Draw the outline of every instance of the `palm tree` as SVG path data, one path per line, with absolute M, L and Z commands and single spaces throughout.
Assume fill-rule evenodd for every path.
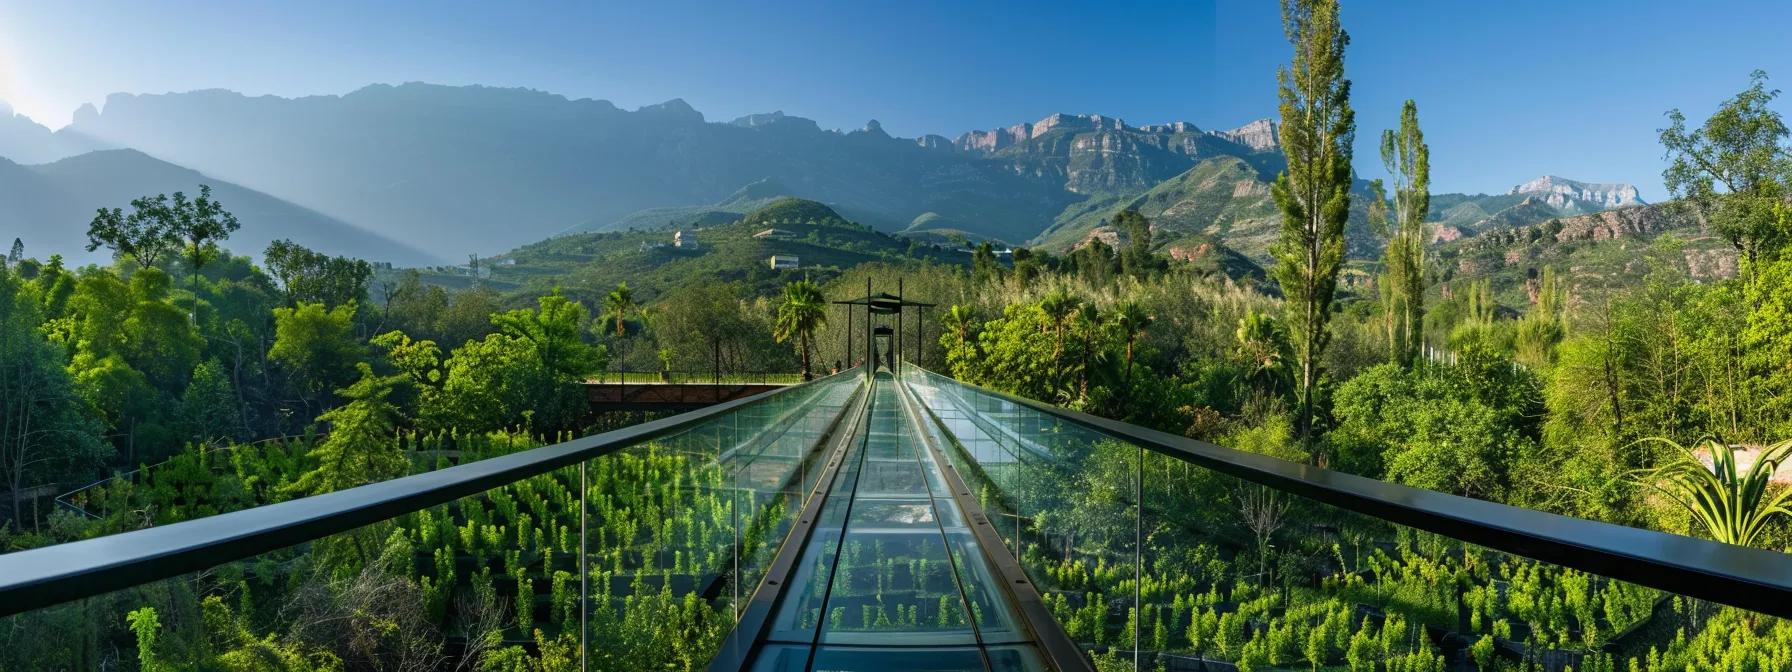
M 1751 547 L 1759 535 L 1776 516 L 1792 516 L 1786 502 L 1792 498 L 1792 488 L 1769 493 L 1770 481 L 1778 467 L 1792 454 L 1792 440 L 1786 440 L 1764 447 L 1746 473 L 1739 476 L 1734 451 L 1729 445 L 1707 438 L 1700 445 L 1710 452 L 1713 464 L 1708 468 L 1691 449 L 1665 438 L 1652 438 L 1676 449 L 1676 456 L 1667 463 L 1646 473 L 1646 482 L 1689 511 L 1715 541 Z
M 798 339 L 801 355 L 802 374 L 805 381 L 811 379 L 810 367 L 812 335 L 816 329 L 827 324 L 826 302 L 818 286 L 809 280 L 805 279 L 784 285 L 782 298 L 778 307 L 775 336 L 780 343 L 792 338 Z
M 1082 343 L 1082 362 L 1080 371 L 1077 400 L 1087 400 L 1090 366 L 1103 358 L 1104 353 L 1098 350 L 1096 342 L 1102 325 L 1103 317 L 1094 301 L 1085 301 L 1079 305 L 1074 315 L 1075 320 L 1081 329 Z
M 1248 309 L 1245 316 L 1240 319 L 1236 335 L 1240 355 L 1249 361 L 1251 369 L 1246 375 L 1246 379 L 1268 384 L 1269 391 L 1274 392 L 1280 389 L 1281 373 L 1284 369 L 1287 346 L 1284 332 L 1271 314 Z
M 941 324 L 945 331 L 955 339 L 947 354 L 948 367 L 953 367 L 962 362 L 968 362 L 975 358 L 974 347 L 971 340 L 971 332 L 975 322 L 975 309 L 968 305 L 952 305 L 941 318 Z M 950 371 L 954 377 L 963 378 L 956 369 Z
M 636 309 L 637 305 L 633 292 L 624 281 L 619 283 L 616 289 L 607 295 L 605 299 L 605 309 L 615 321 L 616 335 L 619 339 L 626 336 L 626 330 L 624 321 L 628 314 Z
M 1079 302 L 1061 289 L 1050 292 L 1040 303 L 1040 307 L 1053 322 L 1055 333 L 1055 345 L 1053 353 L 1053 378 L 1052 385 L 1055 393 L 1062 382 L 1062 366 L 1061 359 L 1064 348 L 1064 330 L 1067 320 L 1077 308 Z
M 1130 397 L 1132 389 L 1131 385 L 1132 369 L 1137 339 L 1142 336 L 1154 318 L 1138 301 L 1126 301 L 1115 307 L 1112 316 L 1112 324 L 1125 339 L 1125 393 Z

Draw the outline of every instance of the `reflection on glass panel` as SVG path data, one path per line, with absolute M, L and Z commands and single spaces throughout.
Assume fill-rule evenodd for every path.
M 811 489 L 815 445 L 860 381 L 846 376 L 789 391 L 678 433 L 627 448 L 577 466 L 530 477 L 443 505 L 206 571 L 0 619 L 0 670 L 77 669 L 574 669 L 585 652 L 594 671 L 705 666 L 734 619 L 734 605 L 758 579 Z M 462 460 L 532 448 L 528 441 L 493 441 L 493 435 L 459 445 Z M 254 467 L 241 454 L 235 463 L 199 464 L 226 470 Z M 118 503 L 129 504 L 126 488 L 118 488 Z M 589 517 L 581 535 L 581 510 Z
M 813 468 L 815 445 L 858 381 L 829 379 L 749 406 L 683 432 L 589 462 L 587 491 L 591 518 L 585 549 L 590 563 L 591 596 L 587 641 L 593 669 L 650 669 L 706 665 L 738 615 L 737 610 L 758 583 L 811 490 L 805 487 L 806 473 Z
M 577 660 L 577 582 L 572 573 L 577 526 L 566 528 L 576 487 L 576 470 L 563 470 L 356 530 L 182 576 L 125 589 L 0 620 L 0 670 L 99 669 L 447 669 L 466 661 L 554 657 Z
M 950 434 L 950 457 L 1005 540 L 1020 549 L 1017 558 L 1066 633 L 1084 649 L 1134 648 L 1129 614 L 1133 604 L 1134 551 L 1139 522 L 1134 490 L 1137 467 L 1137 449 L 992 395 L 925 372 L 913 372 L 907 377 L 919 400 Z
M 1021 416 L 1014 433 L 1021 458 L 1037 453 L 1057 467 L 1020 480 L 1030 510 L 1022 562 L 1065 629 L 1081 644 L 1113 647 L 1096 660 L 1130 668 L 1134 660 L 1157 669 L 1200 669 L 1206 660 L 1250 669 L 1509 670 L 1649 671 L 1729 669 L 1792 670 L 1792 626 L 1784 620 L 1684 597 L 1459 542 L 1279 492 L 1151 452 L 1077 428 L 931 374 L 916 381 L 924 400 L 948 426 L 1000 432 L 999 423 L 949 418 L 951 412 Z M 1133 582 L 1130 524 L 1143 528 L 1142 581 Z M 1129 517 L 1135 487 L 1142 493 L 1144 520 Z M 960 434 L 960 459 L 974 459 L 967 432 Z

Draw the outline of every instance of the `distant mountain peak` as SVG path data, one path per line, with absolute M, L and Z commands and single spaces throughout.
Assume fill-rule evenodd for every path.
M 14 109 L 10 104 L 3 100 L 0 100 L 0 118 L 9 118 L 14 116 Z
M 971 131 L 961 135 L 954 143 L 960 149 L 971 151 L 993 152 L 1018 142 L 1024 142 L 1044 135 L 1056 129 L 1065 128 L 1094 131 L 1103 130 L 1123 130 L 1127 128 L 1123 120 L 1098 114 L 1078 115 L 1055 113 L 1033 123 L 1023 123 L 987 131 Z
M 668 116 L 693 120 L 699 122 L 704 121 L 704 116 L 681 98 L 675 98 L 660 104 L 638 107 L 637 112 L 664 114 Z
M 1551 175 L 1546 175 L 1526 183 L 1516 186 L 1509 190 L 1508 195 L 1531 194 L 1539 195 L 1548 204 L 1559 209 L 1577 211 L 1591 209 L 1604 209 L 1645 204 L 1634 185 L 1626 183 L 1587 183 Z
M 740 117 L 730 122 L 730 125 L 751 128 L 763 126 L 786 118 L 788 116 L 780 110 L 767 113 L 763 113 L 751 114 Z
M 1210 132 L 1211 134 L 1248 147 L 1258 151 L 1274 150 L 1278 145 L 1277 134 L 1277 125 L 1273 119 L 1264 118 L 1250 123 L 1235 129 Z

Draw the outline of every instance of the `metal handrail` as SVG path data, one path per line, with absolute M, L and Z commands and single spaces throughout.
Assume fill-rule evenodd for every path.
M 920 374 L 976 391 L 1213 471 L 1350 511 L 1492 549 L 1677 594 L 1792 619 L 1792 556 L 1777 552 L 1560 515 L 1367 478 L 1234 449 L 1090 415 L 966 383 L 918 367 Z
M 584 383 L 589 384 L 650 384 L 663 382 L 663 377 L 670 377 L 674 383 L 690 384 L 754 385 L 795 384 L 789 381 L 800 381 L 801 372 L 783 371 L 716 372 L 699 370 L 647 371 L 602 371 Z M 816 378 L 830 375 L 825 370 L 813 372 Z
M 749 406 L 833 377 L 828 376 L 715 406 L 580 439 L 349 489 L 156 527 L 0 555 L 0 618 L 190 573 L 351 530 L 452 501 L 609 454 L 642 442 L 676 433 Z

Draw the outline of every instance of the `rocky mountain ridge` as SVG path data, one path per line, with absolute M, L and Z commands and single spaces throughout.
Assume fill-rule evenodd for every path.
M 1024 122 L 1002 128 L 968 131 L 952 141 L 953 146 L 963 151 L 990 153 L 1046 135 L 1055 130 L 1069 130 L 1081 132 L 1131 131 L 1143 134 L 1172 136 L 1203 133 L 1194 123 L 1181 121 L 1141 126 L 1129 126 L 1122 119 L 1098 114 L 1080 115 L 1055 113 L 1037 122 Z M 1265 118 L 1235 129 L 1210 131 L 1205 133 L 1246 147 L 1251 151 L 1274 151 L 1277 143 L 1274 120 Z
M 1635 186 L 1627 183 L 1586 183 L 1550 175 L 1545 175 L 1534 180 L 1514 187 L 1509 191 L 1508 195 L 1540 195 L 1545 203 L 1560 210 L 1583 212 L 1645 204 Z
M 1266 119 L 1228 130 L 1205 130 L 1188 121 L 1134 126 L 1114 116 L 1055 114 L 1039 120 L 957 137 L 892 138 L 875 120 L 854 131 L 824 130 L 813 120 L 777 111 L 712 122 L 680 98 L 627 111 L 607 101 L 564 97 L 535 90 L 412 84 L 370 86 L 341 96 L 255 97 L 220 90 L 154 95 L 116 94 L 76 112 L 74 123 L 54 133 L 19 116 L 0 115 L 0 157 L 14 151 L 46 162 L 98 149 L 129 148 L 424 248 L 440 258 L 495 252 L 563 233 L 672 226 L 688 219 L 727 217 L 776 197 L 816 199 L 851 219 L 888 232 L 992 238 L 1062 251 L 1104 226 L 1118 209 L 1137 207 L 1167 219 L 1169 230 L 1207 235 L 1260 262 L 1275 217 L 1267 186 L 1286 164 L 1276 146 L 1276 122 Z M 1503 213 L 1533 195 L 1434 195 L 1434 213 L 1448 210 L 1447 223 L 1470 235 L 1485 226 L 1512 226 L 1625 200 L 1621 189 L 1551 178 L 1529 208 Z M 1351 255 L 1373 247 L 1352 228 Z M 1571 207 L 1546 203 L 1555 194 Z

